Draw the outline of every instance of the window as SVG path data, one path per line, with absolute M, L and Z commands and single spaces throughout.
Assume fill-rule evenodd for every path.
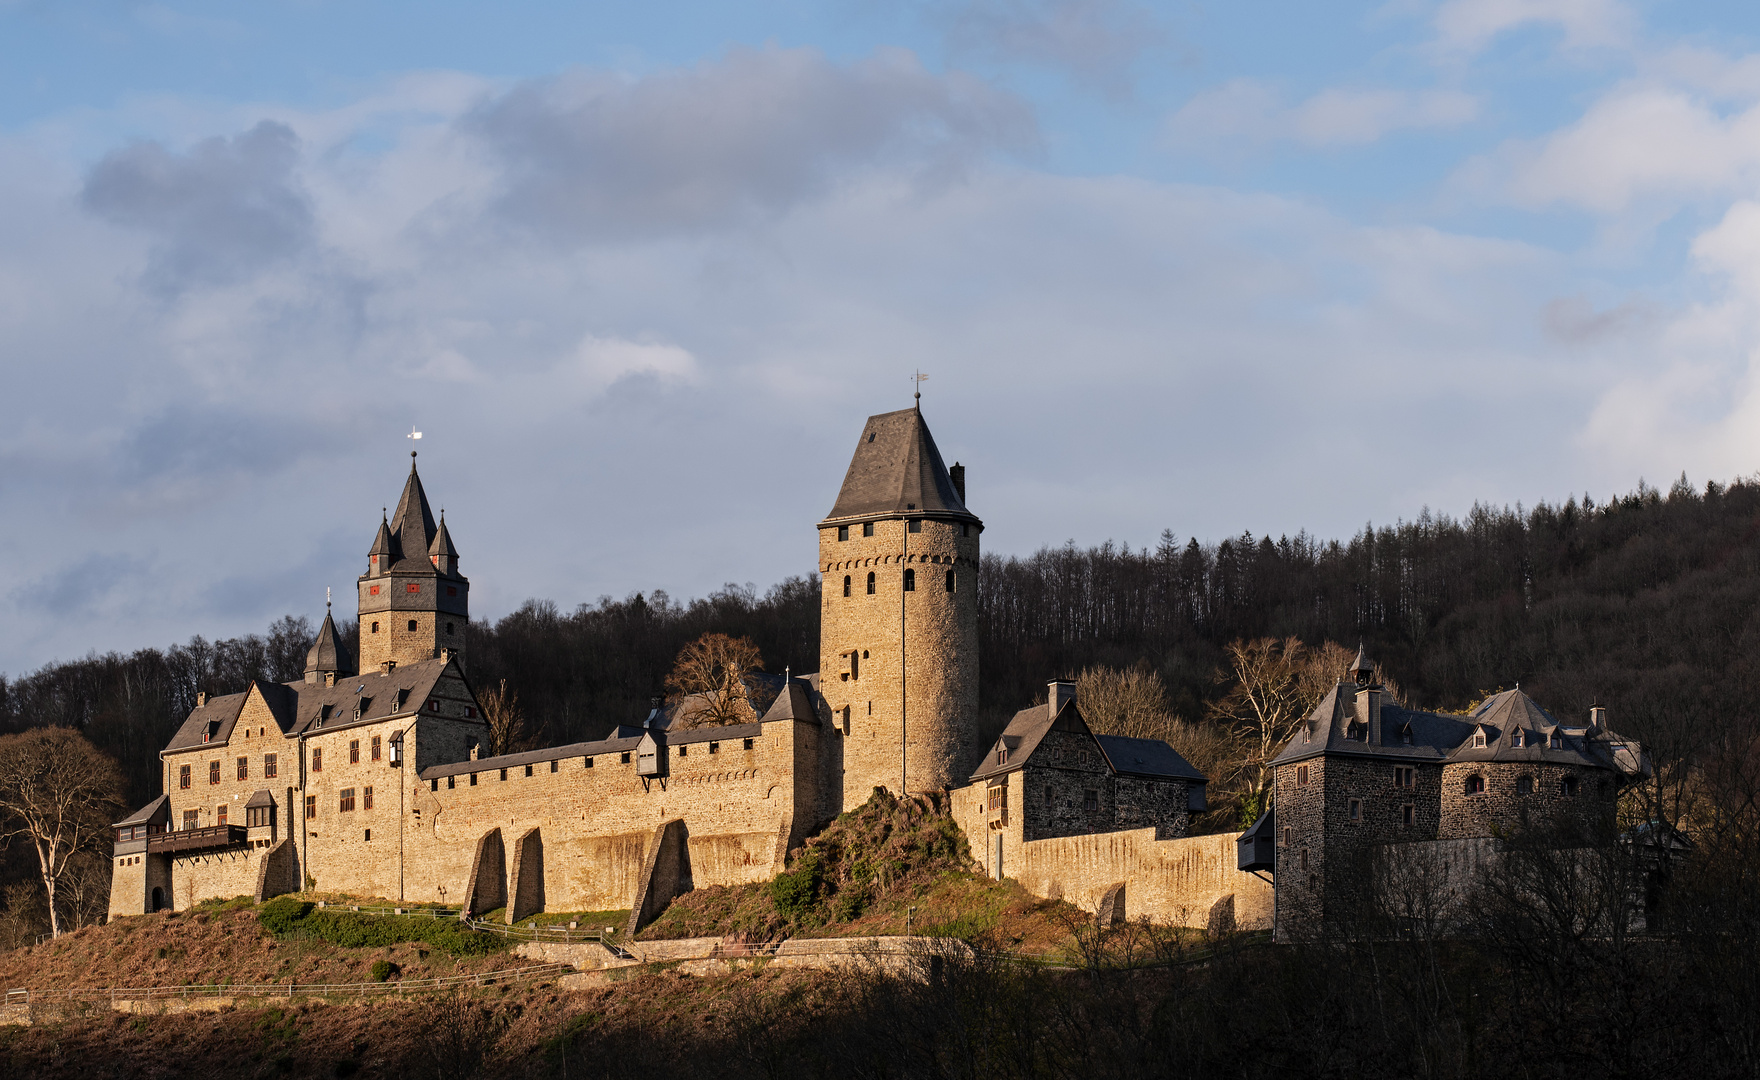
M 322 771 L 322 748 L 314 747 L 311 753 L 311 768 L 313 772 L 317 772 Z
M 371 842 L 371 830 L 367 828 L 364 832 L 364 841 Z
M 373 809 L 373 787 L 367 786 L 362 789 L 362 809 L 369 810 Z
M 851 596 L 852 586 L 852 579 L 850 575 L 843 576 L 842 595 L 847 598 Z
M 371 761 L 380 761 L 382 757 L 382 740 L 381 736 L 376 735 L 371 738 L 370 751 Z
M 871 521 L 862 525 L 862 537 L 872 537 L 874 534 L 874 525 Z
M 1474 775 L 1466 778 L 1464 786 L 1464 793 L 1468 795 L 1475 795 L 1484 794 L 1486 787 L 1486 779 L 1480 775 Z
M 224 826 L 227 824 L 228 804 L 221 804 L 216 807 L 216 826 Z
M 465 710 L 467 718 L 476 718 L 476 709 L 472 706 L 467 706 Z
M 876 589 L 876 576 L 874 572 L 870 571 L 867 576 L 866 583 L 866 592 L 871 595 L 875 593 Z
M 841 542 L 849 540 L 849 530 L 848 526 L 839 526 L 837 529 L 837 540 Z
M 454 623 L 448 621 L 446 624 L 446 632 L 449 636 L 455 634 Z
M 247 807 L 246 813 L 247 817 L 247 827 L 267 827 L 270 823 L 271 807 Z
M 371 622 L 370 633 L 377 634 L 380 629 L 380 625 L 378 621 Z
M 1350 799 L 1348 805 L 1349 820 L 1356 822 L 1360 822 L 1363 816 L 1362 809 L 1362 801 L 1358 799 Z
M 1395 775 L 1394 779 L 1396 787 L 1410 789 L 1415 787 L 1415 769 L 1410 767 L 1396 767 L 1394 771 Z
M 341 789 L 339 793 L 339 812 L 352 812 L 355 808 L 356 793 L 353 787 Z
M 850 654 L 850 676 L 852 680 L 859 679 L 859 662 L 860 656 L 859 651 L 852 650 Z
M 1088 812 L 1097 812 L 1099 809 L 1099 792 L 1094 789 L 1084 789 L 1083 804 L 1084 810 Z
M 594 768 L 594 758 L 591 756 L 586 756 L 583 760 L 583 767 L 589 769 Z
M 681 758 L 687 756 L 688 752 L 688 746 L 680 744 L 677 749 L 679 751 L 677 756 Z
M 948 570 L 945 575 L 945 591 L 949 593 L 954 593 L 957 591 L 956 586 L 956 573 L 952 570 Z
M 1301 870 L 1305 871 L 1309 869 L 1309 854 L 1308 849 L 1304 848 L 1299 850 L 1299 866 Z
M 1525 733 L 1523 729 L 1517 728 L 1511 732 L 1511 744 L 1512 748 L 1523 748 L 1526 744 Z
M 1408 827 L 1414 825 L 1415 815 L 1414 806 L 1411 804 L 1404 804 L 1401 809 L 1401 825 Z
M 997 757 L 996 764 L 1001 765 L 1006 763 L 1008 759 L 1008 751 L 1006 745 L 999 745 L 997 751 Z
M 1559 788 L 1561 796 L 1570 797 L 1575 797 L 1578 793 L 1578 779 L 1574 776 L 1568 776 L 1561 779 Z
M 1407 723 L 1401 727 L 1400 732 L 1401 742 L 1405 745 L 1412 745 L 1414 740 L 1411 724 Z
M 851 719 L 852 711 L 852 707 L 846 706 L 841 710 L 842 730 L 844 735 L 850 735 L 852 728 Z M 750 750 L 750 741 L 748 738 L 746 748 Z
M 472 772 L 469 776 L 469 781 L 468 786 L 477 786 L 478 780 L 478 774 Z
M 1534 782 L 1532 776 L 1521 776 L 1517 778 L 1516 791 L 1518 795 L 1529 795 L 1533 793 Z
M 278 776 L 278 755 L 274 754 L 264 754 L 264 778 L 274 778 Z
M 191 830 L 199 828 L 199 810 L 191 809 L 184 811 L 182 817 L 183 822 L 182 827 L 185 830 Z
M 406 594 L 418 594 L 420 591 L 420 587 L 419 583 L 406 583 Z
M 240 780 L 244 780 L 248 779 L 248 757 L 238 757 L 236 760 L 236 779 Z
M 309 794 L 306 798 L 306 820 L 314 820 L 317 816 L 317 796 Z
M 719 750 L 719 742 L 710 742 L 708 749 L 709 754 L 718 754 Z
M 1293 846 L 1293 827 L 1285 826 L 1282 831 L 1282 838 L 1283 846 L 1288 847 Z
M 209 781 L 210 785 L 217 785 L 220 781 L 220 762 L 216 760 L 210 763 L 209 774 Z
M 371 585 L 369 588 L 369 595 L 376 596 L 380 594 L 381 587 L 378 585 Z
M 999 822 L 1005 824 L 1008 820 L 1008 803 L 1006 782 L 988 784 L 987 792 L 989 813 Z
M 431 792 L 437 792 L 439 789 L 439 778 L 434 778 L 430 780 L 430 788 Z
M 499 770 L 499 780 L 504 782 L 507 778 L 507 768 L 503 768 Z
M 412 633 L 418 631 L 418 621 L 413 619 L 407 621 L 407 630 Z M 415 591 L 413 585 L 411 591 Z
M 969 523 L 960 523 L 960 536 L 964 537 L 969 535 L 969 530 L 970 528 Z
M 1305 785 L 1309 783 L 1309 767 L 1305 765 L 1299 765 L 1296 770 L 1296 783 L 1299 785 Z
M 549 770 L 551 773 L 555 773 L 559 771 L 559 761 L 556 759 L 552 759 L 549 764 Z
M 348 754 L 350 764 L 358 764 L 360 760 L 360 742 L 358 739 L 350 740 Z
M 904 572 L 904 581 L 903 588 L 905 592 L 915 591 L 915 582 L 916 578 L 914 569 L 906 569 Z
M 1044 787 L 1044 798 L 1045 802 L 1049 807 L 1054 801 L 1054 789 L 1053 785 L 1048 783 Z
M 1563 745 L 1562 735 L 1556 730 L 1550 734 L 1549 745 L 1550 749 L 1561 749 Z
M 1472 738 L 1472 746 L 1475 748 L 1482 748 L 1487 745 L 1486 734 L 1483 729 L 1479 729 L 1474 734 Z
M 743 741 L 743 749 L 750 751 L 754 748 L 754 738 L 745 738 Z M 845 720 L 847 733 L 848 717 L 848 709 L 846 706 L 846 713 Z
M 631 759 L 630 751 L 625 751 L 621 753 L 621 764 L 629 764 Z
M 531 778 L 534 774 L 534 769 L 532 764 L 528 764 L 524 766 L 524 775 Z
M 921 519 L 910 519 L 907 524 L 907 530 L 911 533 L 920 533 L 922 524 Z
M 448 790 L 454 789 L 456 785 L 456 775 L 450 775 L 446 778 Z

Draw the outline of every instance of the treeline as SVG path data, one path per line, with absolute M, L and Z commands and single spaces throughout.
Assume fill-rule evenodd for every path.
M 1586 497 L 1526 510 L 1477 506 L 1461 519 L 1431 513 L 1339 541 L 1243 534 L 1211 544 L 1164 535 L 1156 547 L 1047 548 L 1027 557 L 986 556 L 979 578 L 982 701 L 986 731 L 1043 692 L 1045 680 L 1096 666 L 1151 668 L 1167 684 L 1174 713 L 1196 721 L 1228 689 L 1219 679 L 1227 643 L 1244 638 L 1296 636 L 1309 643 L 1361 641 L 1414 705 L 1453 708 L 1516 683 L 1567 720 L 1582 717 L 1591 703 L 1608 705 L 1618 729 L 1684 755 L 1748 707 L 1755 691 L 1760 599 L 1760 481 L 1692 488 L 1683 478 L 1665 493 L 1648 486 L 1599 506 Z M 818 668 L 819 596 L 815 577 L 790 578 L 764 592 L 732 585 L 708 597 L 680 604 L 658 590 L 563 611 L 538 599 L 494 623 L 472 623 L 467 641 L 470 677 L 482 691 L 506 681 L 542 740 L 553 744 L 600 737 L 615 724 L 639 720 L 683 645 L 710 630 L 753 639 L 771 672 Z M 193 705 L 196 692 L 234 693 L 254 678 L 297 680 L 313 630 L 307 620 L 288 617 L 262 635 L 61 662 L 0 685 L 0 728 L 47 723 L 75 726 L 122 762 L 133 806 L 157 794 L 157 753 Z

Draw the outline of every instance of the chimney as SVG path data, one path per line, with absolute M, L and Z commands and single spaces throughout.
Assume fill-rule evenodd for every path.
M 1596 728 L 1607 731 L 1607 708 L 1593 705 L 1590 710 L 1589 721 L 1591 728 Z
M 324 684 L 327 687 L 334 687 L 336 679 L 336 672 L 326 672 Z
M 199 691 L 196 696 L 196 703 L 198 708 L 205 706 L 207 698 L 207 693 Z
M 663 696 L 655 696 L 650 698 L 650 712 L 643 724 L 643 728 L 652 728 L 661 718 L 665 700 Z
M 386 660 L 381 663 L 380 668 L 381 675 L 388 675 L 396 668 L 396 661 L 392 660 Z
M 443 646 L 439 651 L 439 657 L 443 662 L 450 662 L 451 658 L 451 649 Z
M 1053 680 L 1048 683 L 1048 706 L 1050 715 L 1054 720 L 1066 703 L 1073 702 L 1076 697 L 1076 683 L 1072 680 Z
M 949 470 L 949 475 L 962 506 L 966 502 L 965 470 L 962 464 L 956 462 Z
M 1366 741 L 1369 745 L 1376 746 L 1382 745 L 1382 720 L 1383 690 L 1378 686 L 1368 686 L 1357 690 L 1355 700 L 1357 722 L 1364 725 L 1366 730 Z

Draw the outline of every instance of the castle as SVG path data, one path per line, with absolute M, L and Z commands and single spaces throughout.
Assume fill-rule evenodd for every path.
M 632 908 L 632 926 L 652 918 L 675 894 L 696 886 L 764 881 L 782 869 L 788 850 L 874 791 L 946 792 L 991 872 L 1012 872 L 1023 844 L 1135 830 L 1163 840 L 1183 836 L 1189 807 L 1202 805 L 1203 778 L 1164 743 L 1093 736 L 1074 707 L 1072 683 L 1051 684 L 1050 705 L 1022 712 L 993 749 L 978 746 L 977 578 L 982 521 L 966 507 L 963 467 L 947 468 L 917 407 L 868 418 L 830 514 L 817 524 L 822 610 L 821 673 L 786 679 L 754 722 L 670 731 L 660 710 L 641 729 L 608 722 L 606 739 L 490 758 L 484 710 L 469 681 L 464 646 L 470 588 L 445 521 L 435 521 L 414 460 L 395 513 L 381 520 L 358 583 L 359 659 L 351 664 L 328 612 L 297 683 L 256 682 L 240 693 L 201 699 L 162 753 L 164 793 L 116 826 L 111 915 L 135 914 L 244 894 L 263 898 L 304 888 L 505 912 L 510 921 L 541 910 L 583 911 Z
M 1243 835 L 1186 836 L 1191 813 L 1205 809 L 1207 780 L 1165 742 L 1095 734 L 1084 721 L 1071 681 L 1050 681 L 1045 704 L 1020 710 L 991 745 L 979 746 L 977 590 L 983 522 L 967 507 L 964 468 L 945 465 L 918 407 L 868 418 L 829 516 L 817 523 L 821 606 L 820 673 L 770 679 L 747 723 L 685 727 L 676 708 L 656 709 L 641 728 L 610 721 L 603 740 L 487 757 L 488 724 L 465 668 L 469 586 L 445 521 L 435 521 L 414 460 L 394 515 L 382 518 L 358 582 L 359 662 L 347 654 L 328 612 L 297 683 L 255 682 L 241 693 L 201 699 L 161 754 L 164 793 L 115 826 L 111 916 L 186 908 L 205 899 L 319 890 L 504 913 L 509 923 L 537 912 L 629 909 L 632 933 L 692 887 L 768 881 L 807 837 L 876 790 L 942 793 L 985 873 L 1093 910 L 1202 927 L 1274 928 L 1280 941 L 1312 935 L 1356 905 L 1364 852 L 1431 853 L 1470 873 L 1485 863 L 1487 838 L 1531 820 L 1588 827 L 1610 815 L 1614 791 L 1646 768 L 1638 747 L 1609 733 L 1601 715 L 1582 728 L 1563 727 L 1517 690 L 1491 698 L 1469 718 L 1406 710 L 1386 701 L 1362 658 L 1275 759 L 1274 809 Z

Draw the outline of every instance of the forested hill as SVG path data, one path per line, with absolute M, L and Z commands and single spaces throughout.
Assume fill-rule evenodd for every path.
M 1603 505 L 1574 500 L 1525 511 L 1476 507 L 1462 519 L 1420 514 L 1414 522 L 1364 530 L 1347 541 L 1239 536 L 1210 545 L 1165 534 L 1157 547 L 1046 548 L 1028 557 L 986 556 L 980 578 L 983 708 L 990 725 L 1043 692 L 1044 680 L 1095 665 L 1150 665 L 1162 673 L 1178 713 L 1195 720 L 1224 688 L 1216 679 L 1224 645 L 1235 639 L 1271 636 L 1365 644 L 1414 704 L 1450 708 L 1516 683 L 1566 720 L 1581 718 L 1591 703 L 1609 705 L 1619 730 L 1683 750 L 1734 723 L 1747 721 L 1756 692 L 1756 606 L 1760 599 L 1760 480 L 1692 489 L 1683 479 L 1665 493 L 1647 487 Z M 771 671 L 817 669 L 818 603 L 816 580 L 794 577 L 762 593 L 735 586 L 683 605 L 657 591 L 563 611 L 537 600 L 492 625 L 472 625 L 467 654 L 473 681 L 483 690 L 505 678 L 546 743 L 593 738 L 642 714 L 682 645 L 708 630 L 750 636 Z M 196 692 L 233 693 L 252 678 L 297 679 L 312 628 L 301 619 L 282 619 L 268 634 L 54 664 L 0 685 L 0 720 L 9 730 L 42 722 L 78 726 L 122 762 L 135 806 L 157 793 L 156 753 L 192 706 Z

